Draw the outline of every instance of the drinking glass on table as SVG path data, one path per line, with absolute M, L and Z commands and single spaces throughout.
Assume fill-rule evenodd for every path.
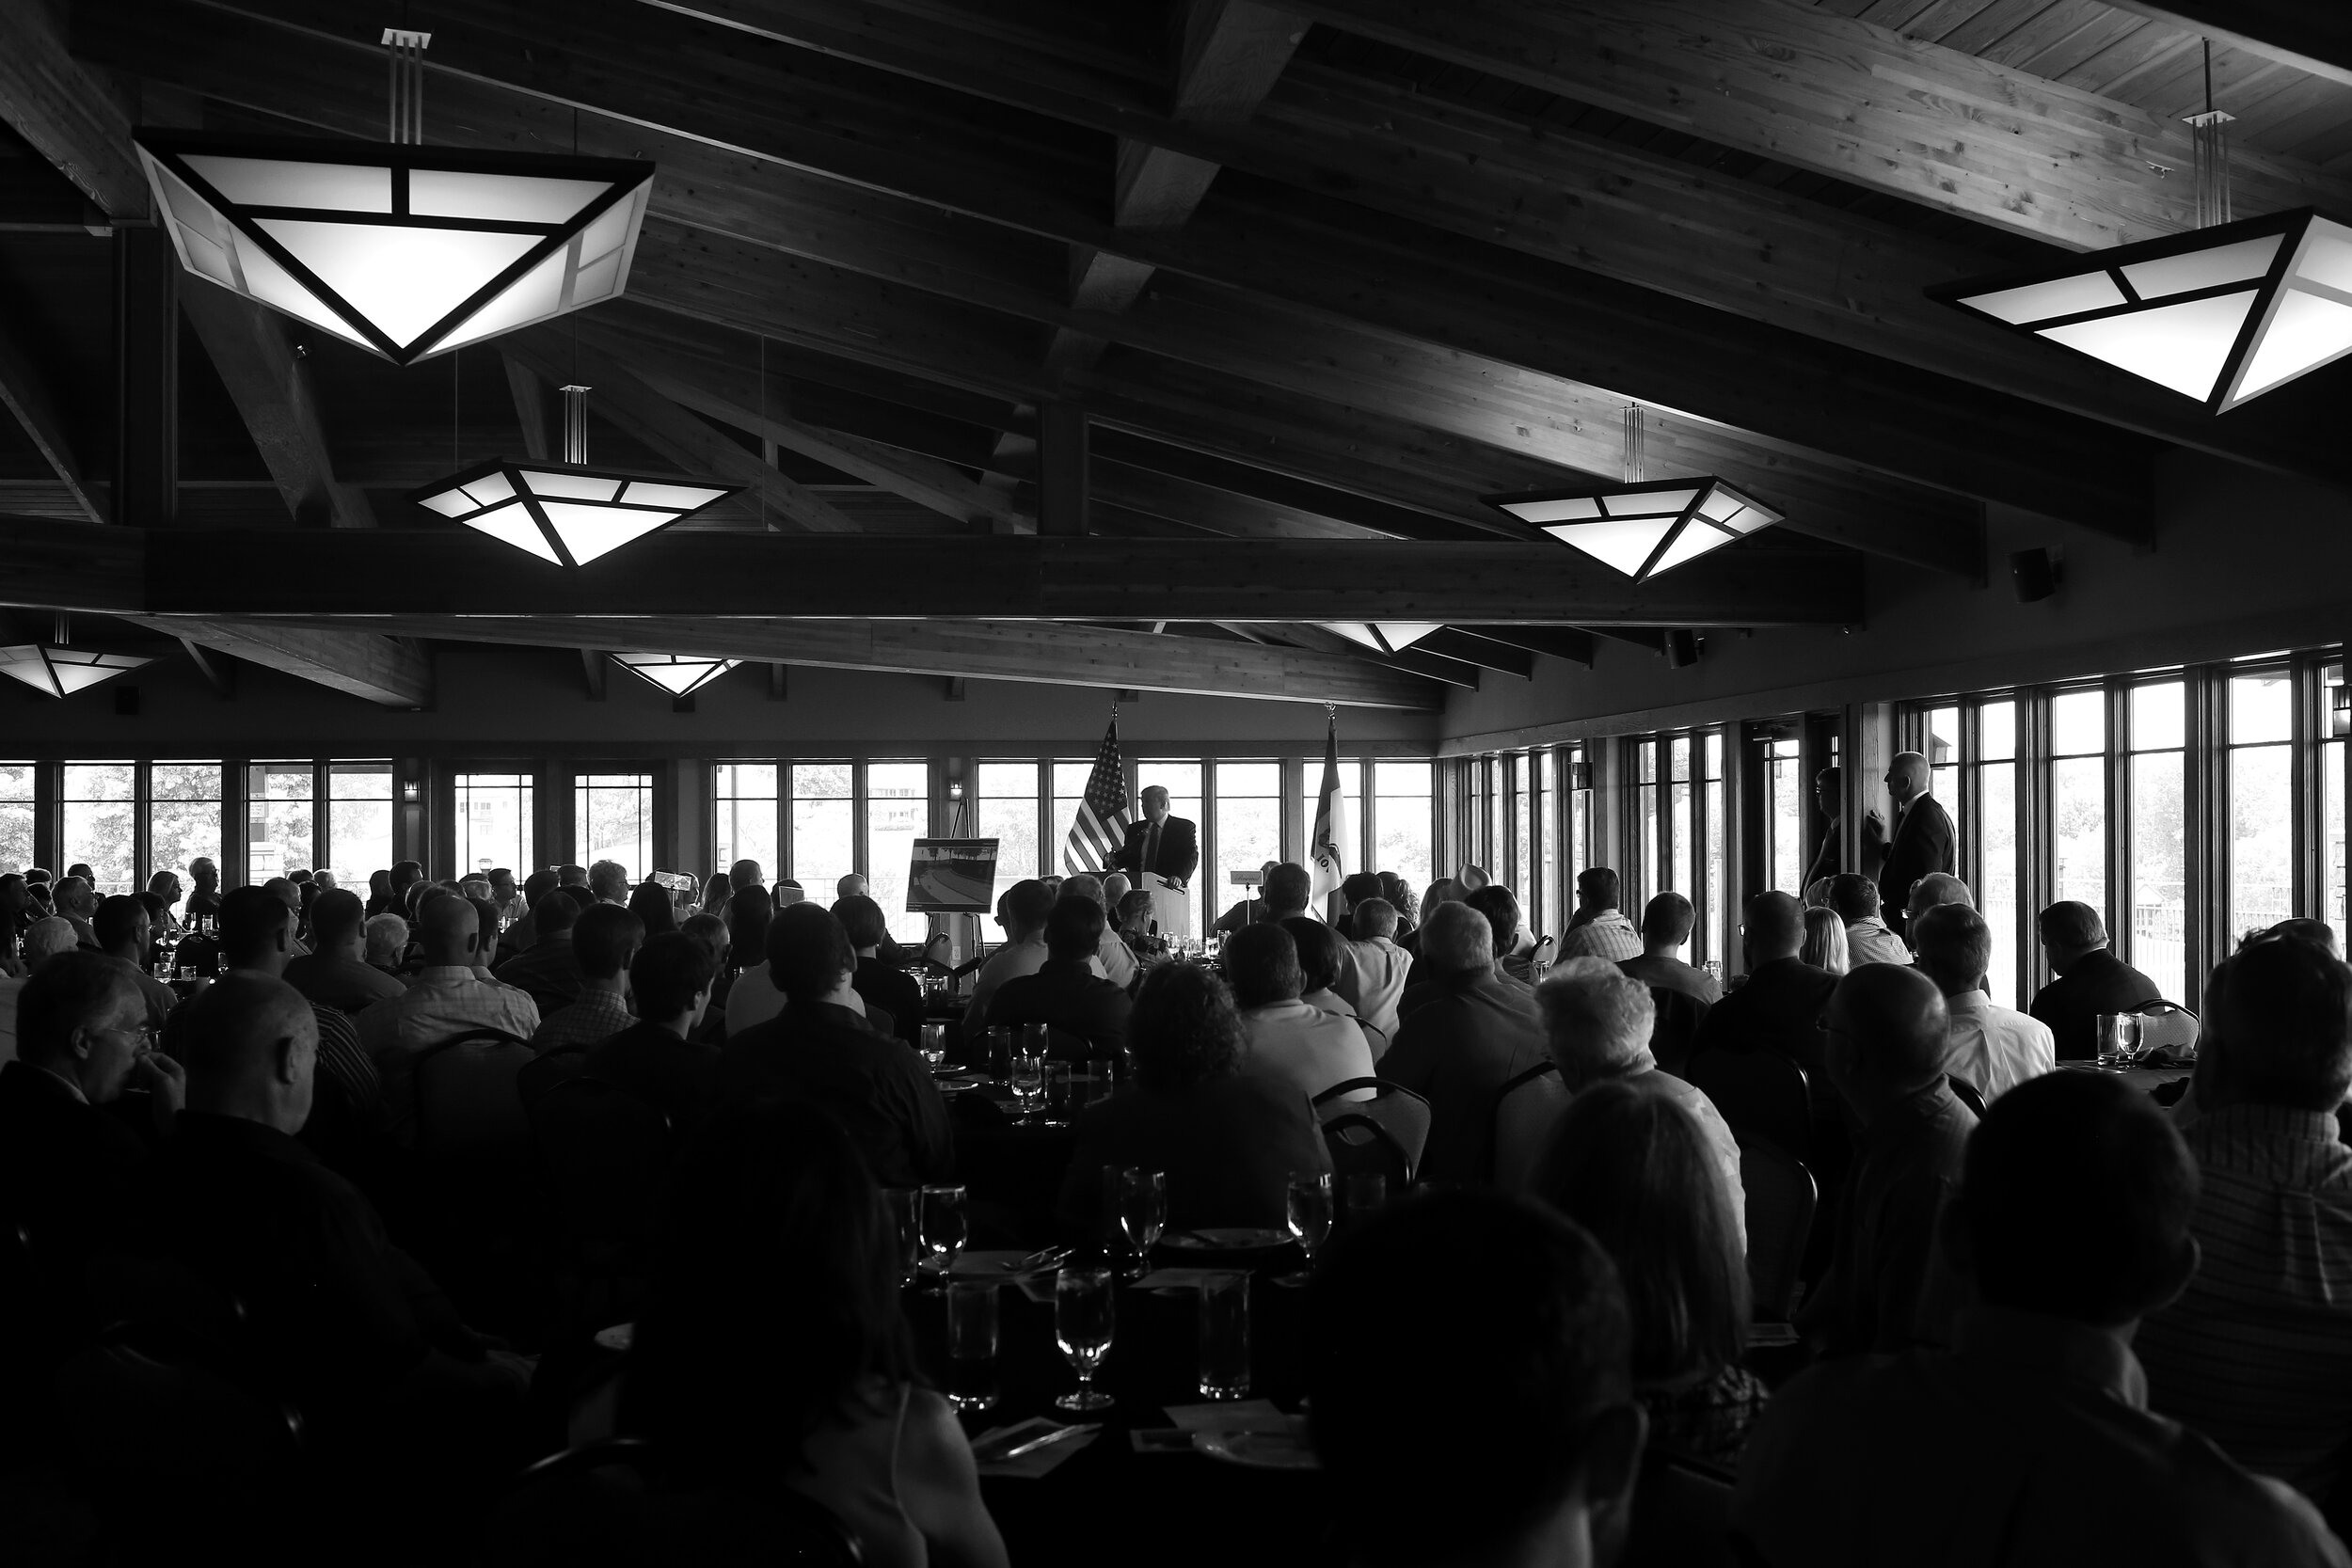
M 947 1287 L 949 1371 L 946 1394 L 957 1410 L 985 1409 L 996 1400 L 994 1363 L 999 1338 L 998 1284 L 994 1279 L 955 1279 Z
M 989 1027 L 986 1033 L 988 1053 L 984 1070 L 992 1077 L 1009 1074 L 1013 1049 L 1014 1032 L 1009 1025 Z
M 1074 1411 L 1096 1411 L 1112 1405 L 1112 1397 L 1092 1386 L 1092 1378 L 1112 1343 L 1114 1323 L 1113 1276 L 1110 1270 L 1100 1267 L 1065 1267 L 1057 1271 L 1055 1291 L 1055 1324 L 1057 1346 L 1078 1373 L 1078 1388 L 1054 1401 L 1057 1408 Z
M 1049 1118 L 1067 1119 L 1072 1109 L 1073 1074 L 1071 1064 L 1050 1062 L 1046 1065 L 1044 1097 Z
M 920 1189 L 920 1243 L 924 1253 L 919 1266 L 928 1283 L 945 1283 L 969 1234 L 964 1210 L 965 1189 L 962 1185 L 927 1185 Z
M 935 1071 L 944 1065 L 946 1046 L 946 1025 L 943 1023 L 928 1022 L 922 1024 L 920 1053 L 927 1069 Z
M 1118 1210 L 1120 1226 L 1136 1259 L 1128 1277 L 1141 1278 L 1150 1267 L 1150 1251 L 1159 1238 L 1167 1219 L 1167 1180 L 1166 1172 L 1131 1167 L 1120 1171 L 1118 1181 Z
M 1022 1026 L 1019 1043 L 1020 1051 L 1041 1061 L 1048 1056 L 1051 1044 L 1050 1025 L 1041 1022 L 1030 1022 Z
M 1013 1057 L 1010 1085 L 1025 1115 L 1034 1114 L 1043 1101 L 1045 1061 L 1041 1053 L 1032 1053 L 1025 1049 Z
M 2103 1069 L 2119 1071 L 2130 1066 L 2137 1052 L 2140 1020 L 2134 1014 L 2102 1014 L 2097 1016 L 2098 1048 L 2097 1064 Z
M 1332 1180 L 1329 1172 L 1292 1172 L 1287 1190 L 1287 1213 L 1290 1231 L 1298 1240 L 1307 1260 L 1307 1266 L 1278 1280 L 1287 1286 L 1305 1285 L 1311 1275 L 1314 1256 L 1330 1235 L 1333 1222 Z
M 1204 1399 L 1215 1401 L 1241 1399 L 1248 1395 L 1250 1385 L 1248 1273 L 1245 1271 L 1221 1271 L 1204 1275 L 1199 1291 L 1198 1345 L 1198 1389 Z
M 885 1190 L 884 1196 L 898 1245 L 902 1286 L 914 1282 L 927 1249 L 922 1235 L 921 1220 L 923 1193 L 921 1188 L 896 1188 Z

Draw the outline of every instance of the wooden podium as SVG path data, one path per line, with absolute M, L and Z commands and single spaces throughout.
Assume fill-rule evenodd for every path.
M 1194 919 L 1190 893 L 1159 873 L 1145 873 L 1140 885 L 1152 895 L 1154 917 L 1161 936 L 1165 938 L 1190 937 L 1194 935 Z

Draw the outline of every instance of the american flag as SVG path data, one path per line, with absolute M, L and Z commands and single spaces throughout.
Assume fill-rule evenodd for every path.
M 1100 874 L 1108 867 L 1115 853 L 1122 846 L 1129 820 L 1129 801 L 1114 718 L 1105 734 L 1066 840 L 1062 860 L 1065 875 Z

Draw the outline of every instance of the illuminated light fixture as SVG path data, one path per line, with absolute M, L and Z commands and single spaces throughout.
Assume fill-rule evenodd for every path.
M 615 652 L 610 656 L 614 661 L 675 697 L 687 697 L 743 662 L 736 659 L 636 652 Z
M 1627 405 L 1625 479 L 1618 484 L 1525 492 L 1486 497 L 1485 501 L 1639 582 L 1781 521 L 1784 515 L 1724 480 L 1711 476 L 1648 482 L 1641 481 L 1640 408 Z
M 565 462 L 559 464 L 491 459 L 408 495 L 409 500 L 555 564 L 579 566 L 740 492 L 742 487 L 592 468 L 585 462 L 585 386 L 564 387 Z
M 0 646 L 0 674 L 8 675 L 51 697 L 61 699 L 153 661 L 148 657 L 103 653 L 71 646 L 70 617 L 62 612 L 57 615 L 54 642 Z
M 1442 627 L 1443 623 L 1331 623 L 1324 624 L 1327 629 L 1378 653 L 1392 655 L 1421 641 Z
M 160 218 L 189 272 L 403 366 L 617 296 L 625 287 L 655 170 L 650 162 L 425 148 L 421 144 L 421 51 L 430 34 L 387 28 L 392 62 L 391 139 L 388 143 L 228 136 L 143 129 L 134 135 Z
M 1929 297 L 2156 383 L 2218 415 L 2352 353 L 2352 229 L 2307 207 L 2233 222 L 2223 128 L 2233 118 L 2212 107 L 2209 41 L 2205 111 L 2186 118 L 2193 130 L 2199 227 L 2186 233 L 2121 246 L 2060 265 L 1931 288 Z

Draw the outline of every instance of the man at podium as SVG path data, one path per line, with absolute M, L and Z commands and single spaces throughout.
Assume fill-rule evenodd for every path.
M 1144 819 L 1128 824 L 1123 844 L 1113 859 L 1113 866 L 1127 873 L 1136 886 L 1152 893 L 1155 914 L 1162 935 L 1190 935 L 1192 924 L 1187 886 L 1200 863 L 1197 824 L 1172 816 L 1168 789 L 1153 784 L 1140 792 Z

